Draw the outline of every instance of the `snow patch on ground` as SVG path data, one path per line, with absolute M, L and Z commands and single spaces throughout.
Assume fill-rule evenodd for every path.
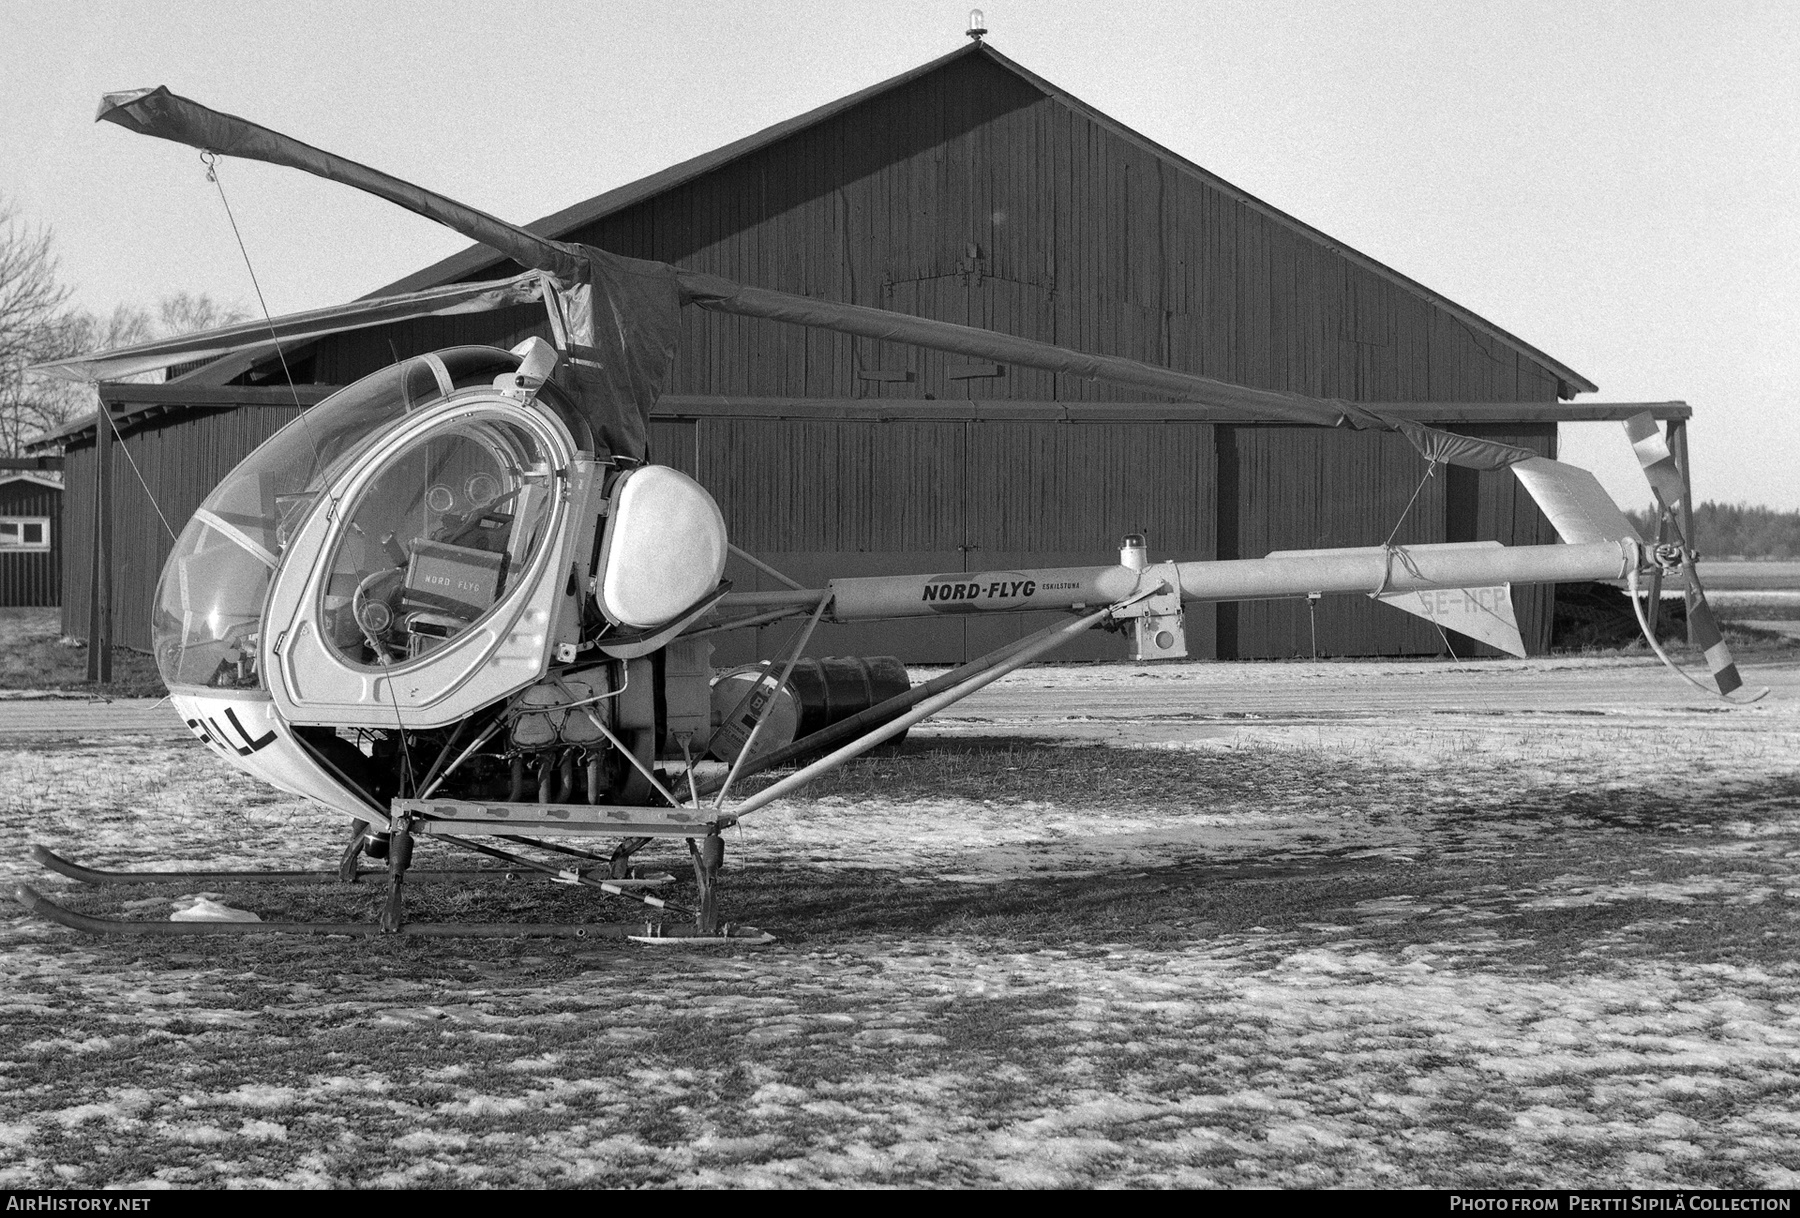
M 942 726 L 938 740 L 1032 732 L 1038 741 L 1092 743 L 1096 724 L 1118 752 L 1280 767 L 1303 780 L 1256 797 L 1076 800 L 807 800 L 758 813 L 728 843 L 734 869 L 797 869 L 946 902 L 918 928 L 861 908 L 854 931 L 813 933 L 759 953 L 657 955 L 583 944 L 456 945 L 332 941 L 240 950 L 92 941 L 20 917 L 0 928 L 0 1017 L 22 1032 L 0 1051 L 0 1187 L 704 1185 L 1596 1187 L 1795 1186 L 1800 1159 L 1800 965 L 1714 942 L 1751 918 L 1789 944 L 1800 913 L 1799 713 L 1789 696 L 1726 710 L 1607 696 L 1587 715 L 1487 715 L 1482 707 L 1385 704 L 1333 721 L 1109 719 L 1105 705 L 1051 725 L 1000 702 Z M 249 786 L 188 744 L 0 750 L 0 874 L 27 879 L 21 856 L 32 838 L 102 866 L 173 864 L 329 866 L 341 827 L 297 802 Z M 1348 679 L 1431 692 L 1445 665 L 1225 665 L 1229 679 L 1312 712 Z M 1028 670 L 1019 695 L 1159 689 L 1166 709 L 1200 669 Z M 1168 923 L 1147 937 L 1087 918 L 1074 904 L 1104 881 Z M 1601 680 L 1607 660 L 1456 666 L 1455 679 Z M 1166 913 L 1170 891 L 1205 882 L 1231 897 L 1197 921 Z M 1300 910 L 1258 896 L 1293 875 L 1342 877 Z M 1599 865 L 1628 845 L 1629 867 Z

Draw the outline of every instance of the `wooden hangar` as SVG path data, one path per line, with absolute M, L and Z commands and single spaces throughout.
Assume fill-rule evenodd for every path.
M 1355 401 L 1554 455 L 1558 422 L 1625 416 L 1646 408 L 1566 402 L 1596 386 L 1554 358 L 1449 300 L 1217 178 L 978 42 L 881 84 L 540 220 L 533 231 L 793 293 L 882 307 L 1155 363 L 1241 384 Z M 1112 562 L 1122 534 L 1145 533 L 1159 558 L 1255 558 L 1274 550 L 1491 538 L 1523 545 L 1556 539 L 1528 498 L 1504 475 L 1449 468 L 1420 484 L 1416 454 L 1399 435 L 1302 427 L 1113 389 L 1086 380 L 690 308 L 671 385 L 653 422 L 653 458 L 694 475 L 718 498 L 734 540 L 804 583 L 932 566 L 945 572 Z M 409 320 L 329 336 L 286 354 L 296 391 L 273 360 L 220 359 L 160 385 L 104 384 L 112 429 L 87 418 L 37 443 L 68 458 L 64 632 L 146 647 L 154 585 L 171 544 L 139 477 L 171 520 L 183 519 L 231 467 L 302 407 L 398 358 L 463 342 L 509 346 L 546 330 L 538 305 Z M 1429 624 L 1349 599 L 1194 607 L 1187 634 L 1193 655 L 1233 659 L 1311 654 L 1350 655 L 1434 654 L 1444 646 Z M 962 661 L 1042 624 L 1034 616 L 820 627 L 814 654 L 889 653 L 914 662 Z M 519 269 L 477 245 L 374 293 L 380 296 L 499 276 Z M 1536 651 L 1548 646 L 1552 588 L 1516 592 L 1521 633 Z M 772 654 L 788 631 L 772 628 L 720 661 Z M 768 577 L 735 561 L 727 575 L 747 591 Z M 1063 652 L 1070 659 L 1117 654 L 1099 639 Z M 1665 402 L 1651 407 L 1678 432 L 1689 408 Z

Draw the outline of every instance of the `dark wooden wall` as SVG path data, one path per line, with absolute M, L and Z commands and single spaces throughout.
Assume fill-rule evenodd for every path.
M 21 479 L 0 485 L 0 516 L 43 517 L 48 519 L 50 548 L 46 551 L 20 551 L 0 553 L 0 607 L 45 607 L 58 605 L 61 594 L 60 574 L 64 539 L 62 512 L 63 490 Z
M 1482 540 L 1524 545 L 1556 543 L 1555 532 L 1511 473 L 1440 468 L 1434 475 L 1405 439 L 1394 434 L 1266 426 L 1219 427 L 1220 467 L 1228 473 L 1222 514 L 1219 558 L 1257 558 L 1278 550 Z M 1304 599 L 1251 602 L 1220 608 L 1219 651 L 1221 658 L 1284 658 L 1313 655 L 1315 645 L 1320 656 L 1435 654 L 1444 651 L 1443 639 L 1429 623 L 1365 598 L 1330 597 L 1311 605 Z M 1548 649 L 1554 591 L 1548 585 L 1514 588 L 1514 602 L 1523 640 L 1534 654 Z M 1456 424 L 1455 430 L 1496 439 L 1555 457 L 1555 424 L 1520 424 L 1502 428 Z M 1457 640 L 1457 654 L 1499 654 L 1466 640 Z
M 114 638 L 117 644 L 148 650 L 155 588 L 174 540 L 198 506 L 234 466 L 297 414 L 294 408 L 248 405 L 235 408 L 178 413 L 125 432 L 123 442 L 112 444 L 108 465 L 112 525 Z M 84 446 L 67 449 L 65 470 L 66 494 L 62 627 L 66 635 L 87 637 L 94 516 L 94 446 L 90 438 Z
M 656 422 L 652 437 L 663 460 L 698 477 L 718 496 L 733 539 L 808 587 L 845 576 L 1110 563 L 1124 533 L 1145 533 L 1156 561 L 1263 556 L 1277 550 L 1507 538 L 1518 544 L 1550 544 L 1557 537 L 1511 474 L 1440 469 L 1434 476 L 1405 440 L 1391 434 L 1199 422 L 914 418 L 854 419 L 704 417 Z M 821 626 L 812 654 L 894 652 L 924 663 L 972 658 L 1054 619 L 1049 614 L 996 618 L 930 618 L 868 626 Z M 1312 607 L 1303 599 L 1189 607 L 1189 652 L 1196 658 L 1287 658 L 1314 654 Z M 1318 655 L 1437 655 L 1442 637 L 1427 623 L 1364 598 L 1332 597 L 1316 606 Z M 1551 589 L 1520 587 L 1514 593 L 1523 639 L 1537 653 L 1549 645 Z M 735 662 L 784 655 L 791 624 L 721 645 L 720 656 Z M 1464 429 L 1555 456 L 1554 424 Z M 1067 659 L 1110 659 L 1125 654 L 1119 639 L 1097 633 L 1060 652 Z M 735 561 L 727 573 L 740 590 L 774 590 L 776 582 Z M 1494 654 L 1458 639 L 1458 654 Z
M 1102 125 L 985 59 L 971 56 L 574 234 L 619 253 L 664 259 L 752 284 L 965 322 L 1092 351 L 1130 356 L 1253 386 L 1364 400 L 1555 400 L 1555 376 L 1409 292 Z M 1141 399 L 1144 394 L 1018 368 L 997 377 L 965 377 L 967 361 L 915 349 L 693 310 L 672 392 L 804 397 L 1003 398 L 1068 401 Z M 871 372 L 911 372 L 912 381 L 863 379 Z
M 659 452 L 693 453 L 693 465 L 670 459 L 715 490 L 735 541 L 807 587 L 822 586 L 832 578 L 904 573 L 955 572 L 1114 563 L 1124 533 L 1147 533 L 1158 558 L 1203 559 L 1214 554 L 1213 428 L 1207 424 L 1044 422 L 1025 420 L 794 420 L 717 417 L 656 424 Z M 1058 619 L 1048 613 L 998 617 L 954 616 L 819 627 L 810 654 L 895 654 L 921 662 L 961 662 Z M 719 643 L 718 658 L 731 662 L 784 654 L 795 627 L 782 625 Z M 1096 633 L 1059 651 L 1063 659 L 1112 659 L 1124 655 L 1118 637 Z M 1197 658 L 1214 653 L 1213 612 L 1198 605 L 1189 614 L 1189 648 Z M 739 590 L 774 590 L 778 583 L 735 560 L 727 573 Z

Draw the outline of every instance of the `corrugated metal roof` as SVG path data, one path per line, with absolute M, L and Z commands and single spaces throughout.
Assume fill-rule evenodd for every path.
M 1272 206 L 1140 134 L 981 42 L 971 44 L 906 72 L 706 153 L 539 219 L 524 227 L 537 234 L 557 239 L 670 190 L 836 116 L 869 99 L 891 91 L 964 57 L 980 56 L 1028 83 L 1038 91 L 1264 216 L 1429 303 L 1532 360 L 1558 377 L 1562 397 L 1596 390 L 1598 386 L 1562 362 L 1435 291 Z M 504 263 L 504 256 L 479 243 L 380 289 L 370 296 L 408 292 L 465 279 Z
M 57 428 L 25 441 L 22 447 L 24 452 L 32 455 L 60 451 L 72 440 L 84 433 L 94 431 L 98 422 L 98 412 L 94 411 L 75 417 Z

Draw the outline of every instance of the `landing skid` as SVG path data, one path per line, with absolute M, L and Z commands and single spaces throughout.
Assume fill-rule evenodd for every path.
M 71 910 L 25 884 L 16 885 L 13 896 L 32 914 L 88 934 L 166 936 L 268 934 L 493 938 L 514 936 L 621 939 L 660 944 L 762 944 L 775 938 L 755 927 L 719 923 L 713 897 L 724 848 L 715 831 L 690 847 L 701 899 L 697 910 L 655 897 L 649 891 L 675 882 L 669 874 L 612 878 L 629 855 L 603 856 L 523 837 L 504 836 L 502 840 L 570 857 L 570 866 L 561 866 L 447 834 L 437 834 L 438 840 L 499 860 L 502 866 L 416 871 L 410 868 L 413 846 L 412 819 L 404 814 L 394 820 L 386 870 L 357 869 L 354 854 L 346 854 L 349 866 L 330 871 L 110 871 L 82 866 L 38 844 L 30 851 L 34 861 L 53 872 L 90 885 L 271 883 L 282 885 L 319 885 L 378 877 L 387 888 L 378 921 L 345 923 L 237 921 L 201 922 L 125 919 L 92 916 Z M 692 924 L 653 920 L 600 923 L 452 923 L 409 921 L 404 916 L 404 889 L 409 882 L 466 883 L 488 879 L 519 880 L 529 876 L 564 884 L 594 888 L 653 910 L 694 918 Z M 630 838 L 622 849 L 642 843 Z
M 31 859 L 49 870 L 89 885 L 116 885 L 174 883 L 266 883 L 290 885 L 327 884 L 341 882 L 357 883 L 367 879 L 385 880 L 386 869 L 359 869 L 346 880 L 340 871 L 216 871 L 210 870 L 130 872 L 89 868 L 62 857 L 41 844 L 32 846 Z M 534 869 L 522 867 L 481 867 L 458 870 L 408 870 L 407 882 L 476 882 L 487 879 L 517 880 L 528 878 L 555 879 Z M 610 883 L 626 889 L 658 888 L 675 882 L 675 877 L 664 872 L 636 878 L 609 879 Z
M 725 927 L 723 931 L 704 932 L 692 925 L 642 922 L 614 923 L 464 923 L 409 922 L 387 930 L 377 923 L 269 922 L 180 922 L 107 918 L 81 914 L 48 899 L 23 882 L 14 888 L 14 897 L 32 914 L 85 933 L 102 935 L 165 936 L 276 934 L 457 938 L 554 937 L 582 939 L 632 939 L 645 942 L 675 942 L 685 940 L 701 943 L 759 944 L 773 941 L 773 936 L 752 927 Z

